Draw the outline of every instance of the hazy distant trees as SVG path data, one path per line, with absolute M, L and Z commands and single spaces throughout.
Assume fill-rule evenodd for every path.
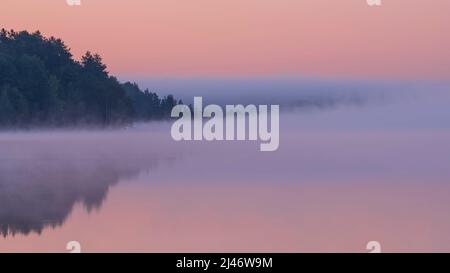
M 146 91 L 141 91 L 137 85 L 129 83 L 122 84 L 114 77 L 109 75 L 107 68 L 99 55 L 88 52 L 82 57 L 80 62 L 74 60 L 69 48 L 60 39 L 43 37 L 39 31 L 34 33 L 9 31 L 2 29 L 0 33 L 0 127 L 57 126 L 84 125 L 104 125 L 121 124 L 137 120 L 144 120 L 169 117 L 170 111 L 177 102 L 171 95 L 161 99 L 154 93 Z
M 169 117 L 172 109 L 177 104 L 182 103 L 182 101 L 177 102 L 173 96 L 169 95 L 163 98 L 159 98 L 159 96 L 155 93 L 150 92 L 148 89 L 141 91 L 136 83 L 127 82 L 122 85 L 128 98 L 130 98 L 131 102 L 133 106 L 133 115 L 136 120 L 140 120 L 159 119 Z

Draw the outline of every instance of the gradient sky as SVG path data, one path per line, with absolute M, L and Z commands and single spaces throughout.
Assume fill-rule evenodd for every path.
M 82 0 L 82 7 L 69 7 L 64 0 L 2 0 L 0 4 L 1 27 L 18 30 L 39 30 L 46 35 L 52 35 L 62 38 L 71 48 L 76 57 L 88 50 L 100 53 L 113 73 L 121 75 L 168 75 L 173 76 L 190 75 L 303 75 L 371 78 L 450 79 L 450 0 L 383 0 L 382 7 L 369 7 L 364 0 L 160 0 Z

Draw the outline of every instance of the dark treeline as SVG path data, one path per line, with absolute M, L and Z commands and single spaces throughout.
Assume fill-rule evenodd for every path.
M 143 121 L 153 119 L 162 119 L 170 116 L 170 111 L 177 102 L 171 95 L 160 99 L 157 94 L 147 91 L 142 91 L 136 84 L 128 83 L 121 83 L 107 72 L 107 68 L 99 55 L 88 52 L 78 61 L 74 59 L 69 49 L 62 40 L 53 37 L 47 38 L 42 36 L 40 32 L 30 33 L 25 31 L 19 32 L 2 30 L 0 34 L 0 127 L 29 127 L 40 126 L 53 127 L 87 125 L 103 126 L 124 124 L 134 121 Z

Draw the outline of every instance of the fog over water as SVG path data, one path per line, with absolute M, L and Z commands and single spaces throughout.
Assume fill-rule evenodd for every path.
M 154 79 L 146 83 L 157 91 L 173 93 L 187 102 L 194 95 L 204 95 L 205 103 L 280 103 L 283 111 L 280 120 L 280 147 L 277 152 L 260 153 L 258 142 L 174 142 L 170 135 L 171 121 L 135 124 L 126 128 L 106 130 L 56 130 L 0 132 L 0 235 L 0 251 L 65 251 L 65 244 L 71 240 L 79 240 L 86 251 L 169 251 L 281 251 L 364 251 L 367 241 L 380 240 L 385 251 L 450 251 L 450 242 L 446 235 L 450 227 L 450 198 L 450 168 L 450 90 L 445 83 L 328 83 L 289 81 L 265 81 L 235 80 L 230 82 L 182 80 L 168 81 Z
M 287 76 L 253 77 L 147 77 L 127 76 L 122 78 L 138 83 L 142 87 L 162 95 L 172 94 L 186 102 L 191 103 L 194 96 L 203 96 L 205 103 L 232 104 L 280 104 L 286 106 L 307 106 L 308 102 L 319 106 L 328 104 L 349 103 L 360 103 L 364 102 L 397 98 L 399 96 L 416 94 L 418 92 L 439 91 L 448 91 L 449 82 L 403 81 L 350 80 L 340 79 L 328 79 Z

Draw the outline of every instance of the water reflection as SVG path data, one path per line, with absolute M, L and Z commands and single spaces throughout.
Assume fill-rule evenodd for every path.
M 169 160 L 180 154 L 180 145 L 174 145 L 169 134 L 168 124 L 143 124 L 129 130 L 113 131 L 88 131 L 80 132 L 75 131 L 57 132 L 51 131 L 20 133 L 0 133 L 0 140 L 0 230 L 0 235 L 5 237 L 20 234 L 27 235 L 33 232 L 41 234 L 45 228 L 56 228 L 62 226 L 76 203 L 82 203 L 88 212 L 99 208 L 106 198 L 110 187 L 123 180 L 137 175 L 156 166 L 160 160 Z M 284 109 L 332 109 L 340 105 L 362 105 L 367 103 L 369 96 L 346 93 L 344 94 L 322 94 L 311 96 L 304 95 L 299 98 L 284 104 Z M 223 170 L 213 168 L 208 172 L 212 176 L 220 176 Z
M 201 142 L 175 143 L 170 137 L 170 124 L 144 124 L 129 130 L 109 132 L 52 132 L 13 134 L 0 134 L 0 225 L 1 229 L 0 252 L 47 251 L 65 251 L 65 244 L 72 240 L 81 241 L 85 252 L 222 252 L 365 251 L 366 242 L 373 240 L 381 241 L 384 251 L 448 251 L 450 246 L 447 234 L 450 227 L 449 208 L 450 151 L 449 92 L 438 91 L 379 104 L 343 103 L 336 107 L 315 107 L 313 111 L 285 111 L 281 116 L 280 150 L 273 153 L 260 153 L 256 142 Z
M 32 232 L 41 233 L 45 228 L 50 227 L 54 228 L 62 225 L 76 203 L 82 203 L 88 212 L 100 208 L 107 195 L 109 188 L 122 179 L 133 177 L 156 166 L 160 160 L 170 160 L 174 158 L 171 154 L 169 145 L 162 156 L 160 151 L 153 149 L 148 149 L 144 145 L 149 142 L 149 134 L 132 134 L 124 132 L 81 133 L 65 132 L 58 133 L 10 134 L 1 136 L 0 143 L 2 152 L 0 156 L 0 234 L 4 236 L 13 236 L 18 233 L 27 235 Z

